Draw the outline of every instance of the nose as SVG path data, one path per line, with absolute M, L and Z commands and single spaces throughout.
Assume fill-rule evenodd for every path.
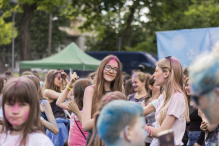
M 14 105 L 12 108 L 12 113 L 14 114 L 18 114 L 19 112 L 19 106 L 18 105 Z

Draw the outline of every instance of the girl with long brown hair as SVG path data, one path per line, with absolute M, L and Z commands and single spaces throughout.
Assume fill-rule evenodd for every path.
M 61 94 L 62 84 L 62 76 L 63 72 L 62 71 L 54 70 L 50 70 L 47 74 L 43 88 L 43 94 L 44 98 L 48 100 L 52 109 L 52 112 L 55 118 L 59 129 L 59 133 L 56 135 L 47 129 L 46 134 L 52 140 L 53 144 L 58 146 L 60 145 L 64 145 L 68 138 L 68 131 L 70 123 L 68 119 L 67 121 L 64 111 L 64 110 L 56 105 L 56 102 L 58 98 Z
M 187 98 L 183 91 L 183 73 L 181 63 L 174 57 L 169 56 L 157 62 L 157 67 L 156 65 L 155 73 L 153 74 L 155 81 L 155 85 L 160 86 L 162 86 L 165 92 L 164 97 L 163 94 L 158 98 L 155 117 L 156 121 L 156 127 L 146 126 L 146 130 L 149 132 L 150 136 L 157 137 L 159 132 L 170 129 L 173 129 L 174 133 L 174 137 L 175 145 L 183 145 L 182 140 L 186 125 L 186 121 L 189 121 L 189 114 L 188 103 Z M 159 143 L 158 139 L 153 139 L 151 146 L 157 146 L 160 144 Z
M 134 72 L 132 76 L 132 85 L 134 89 L 134 91 L 137 93 L 134 93 L 128 96 L 129 101 L 137 102 L 137 103 L 141 104 L 142 101 L 149 96 L 149 89 L 147 85 L 149 83 L 147 83 L 151 75 L 150 74 L 146 74 L 142 72 L 141 72 L 137 71 L 139 72 Z
M 42 92 L 40 86 L 40 82 L 38 78 L 34 75 L 25 75 L 21 77 L 26 78 L 27 78 L 34 82 L 35 86 L 36 84 L 39 99 L 40 107 L 40 111 L 41 121 L 44 127 L 46 133 L 47 129 L 57 135 L 59 131 L 54 115 L 53 115 L 51 107 L 49 101 L 45 99 L 43 99 Z
M 53 146 L 52 142 L 47 136 L 43 134 L 42 129 L 42 125 L 40 121 L 40 117 L 39 100 L 36 86 L 34 84 L 30 79 L 24 78 L 11 78 L 6 84 L 3 90 L 3 101 L 2 99 L 3 113 L 5 118 L 3 122 L 3 127 L 0 136 L 0 145 L 27 146 L 33 145 L 48 146 Z
M 94 121 L 93 116 L 97 109 L 97 107 L 101 100 L 102 96 L 108 92 L 114 91 L 118 91 L 122 92 L 122 73 L 121 64 L 119 60 L 116 56 L 110 55 L 102 59 L 101 63 L 96 72 L 96 75 L 94 81 L 94 85 L 92 86 L 87 87 L 85 90 L 83 102 L 84 108 L 83 107 L 82 122 L 82 127 L 84 131 L 89 131 L 88 137 L 87 138 L 87 142 L 88 142 L 92 134 L 92 129 L 94 125 Z

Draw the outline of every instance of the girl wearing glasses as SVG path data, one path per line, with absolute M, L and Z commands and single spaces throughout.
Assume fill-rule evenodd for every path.
M 83 102 L 84 108 L 83 107 L 82 122 L 82 127 L 84 131 L 89 131 L 89 133 L 87 139 L 87 145 L 92 135 L 92 129 L 94 126 L 94 120 L 93 116 L 97 109 L 97 107 L 101 100 L 103 95 L 107 93 L 108 92 L 114 91 L 118 91 L 122 92 L 122 73 L 121 64 L 119 60 L 116 56 L 112 55 L 109 55 L 102 60 L 101 63 L 96 72 L 96 75 L 94 79 L 94 85 L 92 86 L 87 87 L 85 90 Z
M 129 95 L 128 100 L 129 98 L 129 101 L 137 102 L 137 103 L 141 104 L 141 103 L 145 98 L 149 96 L 149 87 L 147 86 L 149 79 L 151 75 L 150 74 L 146 74 L 142 72 L 134 72 L 134 74 L 132 76 L 132 84 L 133 88 L 136 93 Z
M 183 91 L 183 73 L 181 64 L 177 59 L 173 57 L 169 57 L 161 60 L 157 62 L 157 67 L 156 65 L 155 73 L 153 74 L 156 86 L 162 86 L 165 92 L 159 96 L 156 107 L 156 111 L 155 116 L 156 121 L 155 128 L 150 126 L 146 126 L 146 129 L 151 137 L 157 137 L 159 132 L 170 129 L 173 129 L 174 133 L 174 137 L 175 145 L 183 145 L 182 140 L 185 130 L 186 125 L 186 121 L 189 121 L 189 117 L 188 102 L 186 96 Z M 154 138 L 151 144 L 151 146 L 157 146 L 160 144 L 159 143 L 158 139 Z
M 50 103 L 52 110 L 52 112 L 55 118 L 59 129 L 59 133 L 56 135 L 48 130 L 46 131 L 46 135 L 50 138 L 55 146 L 64 145 L 68 138 L 68 131 L 70 123 L 69 120 L 66 120 L 64 110 L 56 105 L 56 102 L 61 93 L 62 80 L 61 73 L 60 71 L 56 70 L 50 70 L 47 74 L 43 88 L 43 95 Z

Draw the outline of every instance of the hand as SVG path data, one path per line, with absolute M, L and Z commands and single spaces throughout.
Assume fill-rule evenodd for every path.
M 151 132 L 150 127 L 148 123 L 145 127 L 145 129 L 148 133 L 148 137 L 151 138 L 153 138 L 152 131 Z
M 207 124 L 204 120 L 201 124 L 200 129 L 205 132 L 208 132 L 207 128 Z
M 73 75 L 70 71 L 70 78 L 71 78 L 69 83 L 69 87 L 71 87 L 72 88 L 74 83 L 79 77 L 79 75 L 78 77 L 76 72 L 73 73 Z
M 62 79 L 65 80 L 67 76 L 67 75 L 62 68 L 60 71 Z
M 194 146 L 202 146 L 197 143 L 195 143 Z
M 76 115 L 79 113 L 77 112 L 81 112 L 80 111 L 76 103 L 71 101 L 68 103 L 68 109 L 74 113 Z

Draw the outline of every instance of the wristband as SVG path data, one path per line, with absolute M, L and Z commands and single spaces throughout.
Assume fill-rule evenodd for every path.
M 70 88 L 67 84 L 66 87 L 70 90 L 72 90 L 72 88 Z

